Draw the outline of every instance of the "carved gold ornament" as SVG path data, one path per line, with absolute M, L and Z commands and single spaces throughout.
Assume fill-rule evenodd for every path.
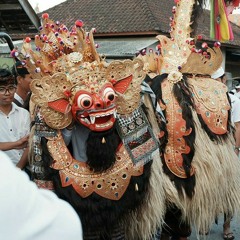
M 116 153 L 116 163 L 108 170 L 101 174 L 95 173 L 89 168 L 87 164 L 76 160 L 72 157 L 65 144 L 60 132 L 56 138 L 48 138 L 48 148 L 54 160 L 51 168 L 58 170 L 61 178 L 62 186 L 65 187 L 72 185 L 76 192 L 83 198 L 90 196 L 94 192 L 103 197 L 113 200 L 118 200 L 122 197 L 128 186 L 132 176 L 139 176 L 143 174 L 143 166 L 134 166 L 128 154 L 123 145 L 119 149 Z

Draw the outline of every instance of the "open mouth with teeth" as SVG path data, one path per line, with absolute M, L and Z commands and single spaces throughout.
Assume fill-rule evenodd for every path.
M 115 108 L 104 112 L 96 112 L 88 113 L 88 117 L 84 114 L 78 113 L 77 116 L 78 121 L 85 126 L 94 131 L 105 131 L 111 128 L 112 128 L 116 118 L 116 110 Z

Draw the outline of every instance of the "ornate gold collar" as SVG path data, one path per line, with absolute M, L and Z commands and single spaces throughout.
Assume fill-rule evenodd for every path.
M 54 160 L 51 167 L 54 169 L 59 170 L 62 186 L 65 187 L 72 185 L 75 190 L 81 197 L 86 198 L 94 192 L 103 197 L 112 200 L 118 200 L 122 197 L 126 190 L 129 184 L 130 180 L 132 176 L 139 176 L 143 174 L 144 166 L 134 166 L 124 146 L 122 144 L 116 154 L 116 163 L 108 171 L 101 173 L 95 173 L 90 169 L 86 163 L 80 162 L 73 158 L 71 154 L 67 148 L 61 134 L 59 130 L 57 137 L 53 138 L 48 138 L 48 148 Z

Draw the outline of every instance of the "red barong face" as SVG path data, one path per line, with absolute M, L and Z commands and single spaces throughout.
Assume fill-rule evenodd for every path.
M 107 83 L 102 86 L 96 87 L 90 91 L 82 89 L 76 92 L 73 102 L 72 109 L 72 114 L 74 119 L 81 124 L 93 131 L 105 131 L 111 128 L 115 122 L 116 112 L 116 103 L 115 105 L 116 95 L 112 83 Z

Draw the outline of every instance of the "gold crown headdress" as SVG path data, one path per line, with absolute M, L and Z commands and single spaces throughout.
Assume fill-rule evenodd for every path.
M 30 38 L 25 38 L 19 58 L 27 63 L 27 67 L 31 73 L 33 78 L 40 78 L 46 76 L 52 75 L 58 72 L 63 72 L 68 74 L 74 71 L 85 62 L 92 63 L 100 63 L 101 60 L 96 50 L 93 37 L 93 33 L 96 29 L 93 29 L 88 33 L 82 28 L 83 24 L 81 20 L 76 21 L 74 27 L 69 31 L 65 25 L 61 24 L 57 21 L 55 22 L 50 19 L 47 13 L 42 14 L 43 20 L 42 26 L 40 28 L 40 34 L 35 36 L 35 41 L 36 51 L 32 50 L 30 40 Z
M 172 11 L 174 16 L 171 20 L 170 26 L 171 26 L 170 34 L 171 38 L 161 35 L 157 36 L 160 42 L 160 47 L 161 51 L 160 54 L 162 61 L 159 71 L 161 73 L 168 73 L 168 74 L 176 72 L 193 74 L 210 75 L 214 72 L 221 66 L 222 60 L 222 53 L 217 42 L 213 48 L 208 48 L 206 43 L 202 44 L 205 49 L 204 51 L 196 49 L 195 42 L 190 36 L 192 30 L 190 26 L 191 24 L 191 18 L 193 7 L 195 3 L 195 0 L 185 1 L 181 0 L 176 1 L 177 5 L 173 7 Z

